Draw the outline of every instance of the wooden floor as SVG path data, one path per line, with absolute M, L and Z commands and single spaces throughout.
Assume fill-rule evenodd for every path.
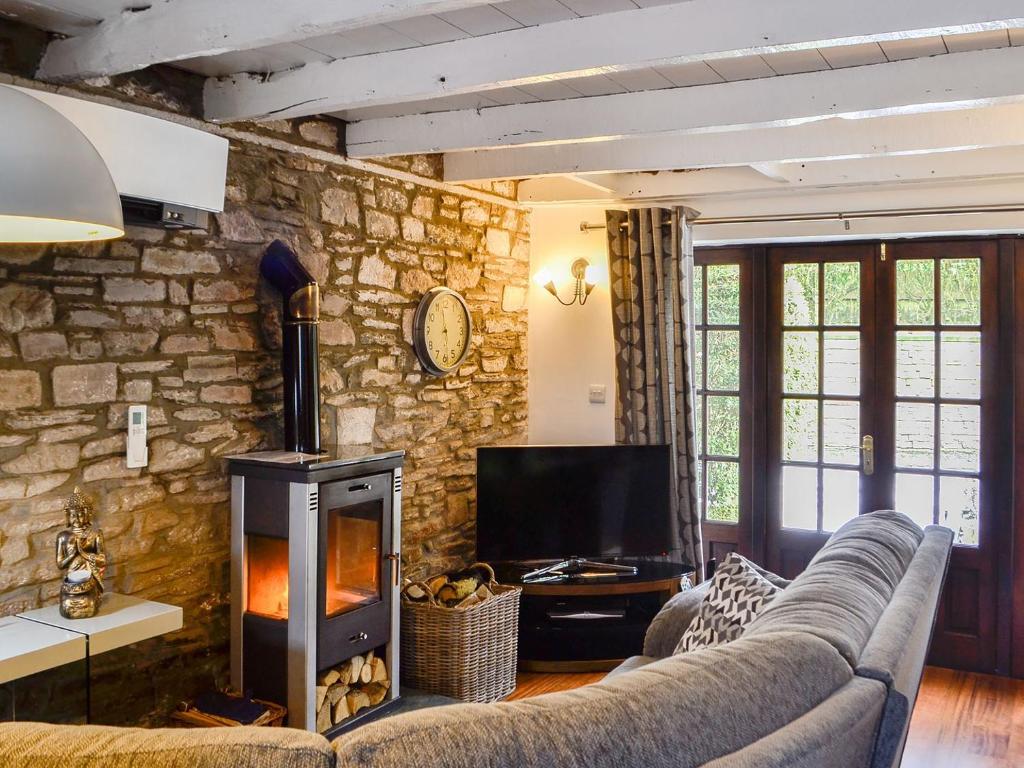
M 992 676 L 959 672 L 938 668 L 927 668 L 916 706 L 903 762 L 904 768 L 1006 768 L 1024 765 L 1024 681 Z
M 1024 768 L 1024 681 L 929 667 L 923 679 L 902 764 L 903 768 Z M 603 673 L 575 674 L 524 673 L 519 675 L 517 691 L 509 698 L 520 699 L 555 691 L 580 687 L 601 680 Z
M 561 674 L 539 673 L 518 673 L 517 678 L 517 687 L 508 700 L 523 699 L 546 693 L 572 689 L 600 681 L 606 673 L 583 673 Z

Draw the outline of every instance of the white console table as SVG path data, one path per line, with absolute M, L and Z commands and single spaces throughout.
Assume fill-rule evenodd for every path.
M 183 615 L 180 607 L 115 593 L 104 595 L 98 615 L 87 619 L 67 619 L 61 616 L 57 605 L 17 614 L 18 618 L 28 620 L 54 628 L 77 633 L 86 637 L 88 655 L 93 656 L 146 639 L 179 630 L 183 625 Z
M 109 593 L 104 596 L 97 615 L 87 619 L 67 619 L 61 616 L 57 605 L 0 618 L 0 686 L 17 679 L 72 662 L 84 660 L 87 666 L 91 657 L 150 638 L 179 630 L 183 625 L 183 613 L 180 607 L 115 593 Z
M 0 685 L 52 668 L 84 659 L 86 655 L 86 636 L 71 631 L 33 622 L 14 616 L 0 618 Z

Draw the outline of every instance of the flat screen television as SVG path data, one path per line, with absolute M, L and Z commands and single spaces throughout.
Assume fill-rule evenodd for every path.
M 477 449 L 477 537 L 478 559 L 485 561 L 559 560 L 568 557 L 599 558 L 663 555 L 672 547 L 670 449 L 667 445 L 638 446 L 564 446 L 490 447 Z

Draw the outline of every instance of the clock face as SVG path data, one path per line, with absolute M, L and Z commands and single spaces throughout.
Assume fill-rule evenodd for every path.
M 471 334 L 471 320 L 464 301 L 458 294 L 445 288 L 434 288 L 424 296 L 419 312 L 415 336 L 417 351 L 425 368 L 435 375 L 442 375 L 456 368 L 467 355 Z

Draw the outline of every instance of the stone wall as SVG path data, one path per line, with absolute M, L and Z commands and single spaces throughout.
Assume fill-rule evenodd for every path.
M 259 128 L 259 134 L 294 144 L 294 151 L 255 141 L 231 141 L 226 207 L 206 235 L 132 229 L 123 240 L 98 245 L 0 246 L 0 615 L 55 602 L 59 583 L 53 560 L 54 537 L 63 525 L 62 504 L 76 484 L 95 500 L 112 561 L 107 580 L 111 589 L 184 606 L 185 630 L 100 659 L 97 672 L 108 687 L 93 696 L 100 722 L 153 721 L 181 699 L 227 681 L 229 489 L 223 456 L 281 445 L 278 297 L 258 279 L 258 263 L 266 244 L 277 237 L 291 244 L 322 289 L 321 362 L 324 442 L 372 443 L 375 448 L 407 450 L 403 518 L 403 559 L 407 576 L 464 563 L 473 556 L 474 447 L 525 440 L 528 240 L 525 213 L 510 205 L 428 181 L 439 174 L 438 158 L 401 158 L 395 164 L 429 180 L 420 184 L 331 162 L 335 125 L 308 121 Z M 420 294 L 441 283 L 464 293 L 474 316 L 473 349 L 457 373 L 440 381 L 423 375 L 411 348 L 411 320 Z M 125 413 L 129 403 L 149 404 L 150 465 L 144 470 L 125 468 Z M 514 196 L 509 185 L 494 192 Z

